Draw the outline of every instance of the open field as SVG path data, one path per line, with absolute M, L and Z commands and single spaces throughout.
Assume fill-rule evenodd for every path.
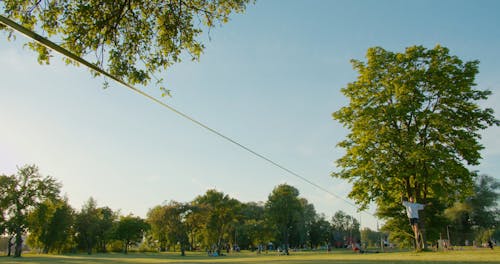
M 500 251 L 497 247 L 495 250 L 485 249 L 471 249 L 458 251 L 436 252 L 424 252 L 420 253 L 410 252 L 375 253 L 361 254 L 356 254 L 349 251 L 335 251 L 331 253 L 319 252 L 294 252 L 289 256 L 280 256 L 275 253 L 259 254 L 247 252 L 232 254 L 220 257 L 209 257 L 202 253 L 195 253 L 187 252 L 187 256 L 182 257 L 177 253 L 134 253 L 126 255 L 120 254 L 101 254 L 87 255 L 83 254 L 65 255 L 48 255 L 26 254 L 21 258 L 16 259 L 9 257 L 0 256 L 0 263 L 26 263 L 30 264 L 39 263 L 69 263 L 78 264 L 89 263 L 93 264 L 114 263 L 225 263 L 239 263 L 244 264 L 267 263 L 289 263 L 293 264 L 332 263 L 360 264 L 373 263 L 385 264 L 414 263 L 422 264 L 429 263 L 437 263 L 441 264 L 454 263 L 471 263 L 475 264 L 484 263 L 500 263 Z

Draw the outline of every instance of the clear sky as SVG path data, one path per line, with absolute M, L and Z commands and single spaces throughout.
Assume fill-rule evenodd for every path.
M 350 59 L 363 59 L 369 47 L 380 46 L 388 50 L 402 52 L 407 46 L 422 45 L 430 49 L 439 43 L 464 60 L 480 60 L 480 73 L 477 77 L 478 88 L 492 90 L 494 94 L 481 105 L 493 108 L 498 119 L 500 100 L 500 1 L 398 1 L 394 0 L 334 1 L 262 0 L 249 6 L 246 13 L 233 16 L 230 22 L 210 32 L 210 39 L 199 62 L 186 61 L 174 66 L 163 76 L 173 96 L 165 102 L 201 121 L 227 136 L 264 155 L 345 199 L 351 187 L 347 182 L 329 176 L 336 168 L 334 163 L 343 153 L 336 145 L 348 132 L 331 117 L 331 113 L 348 103 L 339 90 L 355 80 L 357 73 L 351 68 Z M 16 41 L 8 42 L 4 33 L 0 33 L 0 174 L 16 173 L 16 165 L 37 164 L 44 175 L 50 175 L 61 181 L 71 204 L 77 209 L 92 195 L 100 206 L 108 206 L 125 214 L 133 213 L 144 217 L 149 209 L 167 200 L 190 201 L 212 187 L 243 202 L 266 201 L 269 194 L 277 184 L 287 183 L 298 188 L 302 196 L 315 205 L 317 212 L 330 216 L 340 209 L 360 219 L 363 226 L 376 228 L 376 219 L 366 214 L 359 214 L 354 207 L 279 169 L 115 83 L 104 91 L 101 78 L 94 79 L 84 67 L 65 66 L 58 54 L 49 66 L 38 66 L 35 54 L 22 46 L 26 39 L 18 34 Z M 498 178 L 500 150 L 499 128 L 490 128 L 483 132 L 483 161 L 478 171 Z M 151 86 L 144 89 L 149 93 L 159 95 L 158 89 Z

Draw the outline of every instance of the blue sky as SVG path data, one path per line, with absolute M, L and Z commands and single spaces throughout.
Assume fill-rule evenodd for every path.
M 351 68 L 350 59 L 363 59 L 368 48 L 376 45 L 395 52 L 412 45 L 422 45 L 431 48 L 439 43 L 464 60 L 480 60 L 480 73 L 477 77 L 478 88 L 492 90 L 494 94 L 482 106 L 493 108 L 498 116 L 500 101 L 500 22 L 498 1 L 290 1 L 262 0 L 249 6 L 246 13 L 233 16 L 230 22 L 210 32 L 210 39 L 199 62 L 186 61 L 172 67 L 162 76 L 174 96 L 164 101 L 227 136 L 292 170 L 345 199 L 351 187 L 347 182 L 329 177 L 343 151 L 335 146 L 348 132 L 331 117 L 331 113 L 348 103 L 339 90 L 355 80 L 357 73 Z M 318 212 L 331 216 L 340 209 L 360 219 L 363 225 L 376 229 L 376 219 L 366 214 L 360 214 L 350 205 L 279 169 L 115 83 L 107 90 L 102 89 L 102 78 L 93 79 L 84 67 L 65 66 L 57 54 L 49 66 L 38 66 L 35 54 L 22 46 L 26 39 L 18 34 L 16 41 L 8 42 L 4 33 L 0 33 L 0 173 L 11 174 L 22 164 L 37 164 L 43 174 L 53 176 L 60 180 L 71 204 L 78 209 L 92 195 L 100 206 L 108 206 L 125 214 L 146 215 L 148 209 L 169 200 L 189 201 L 212 187 L 242 201 L 265 201 L 274 187 L 281 183 L 288 183 L 298 188 L 302 196 L 314 204 Z M 500 151 L 499 128 L 490 128 L 483 132 L 484 158 L 481 165 L 474 169 L 498 178 Z M 160 91 L 151 85 L 143 90 L 158 96 Z

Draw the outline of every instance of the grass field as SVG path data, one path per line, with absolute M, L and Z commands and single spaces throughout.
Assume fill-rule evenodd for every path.
M 495 250 L 485 249 L 470 249 L 458 251 L 436 252 L 423 252 L 419 253 L 411 252 L 375 253 L 358 254 L 348 251 L 334 251 L 330 253 L 322 252 L 294 252 L 288 256 L 280 256 L 275 253 L 263 254 L 259 254 L 248 252 L 237 253 L 219 257 L 209 257 L 202 253 L 195 253 L 187 252 L 187 256 L 183 257 L 179 256 L 179 253 L 132 253 L 127 255 L 119 254 L 104 254 L 86 255 L 82 254 L 66 255 L 50 255 L 24 254 L 22 258 L 0 257 L 0 263 L 25 263 L 29 264 L 36 263 L 71 263 L 76 264 L 93 263 L 97 264 L 124 263 L 224 263 L 254 264 L 257 263 L 310 264 L 317 263 L 321 264 L 328 263 L 367 264 L 367 263 L 386 264 L 414 263 L 418 264 L 433 263 L 445 264 L 450 263 L 471 263 L 475 264 L 484 263 L 500 263 L 500 251 L 497 247 Z

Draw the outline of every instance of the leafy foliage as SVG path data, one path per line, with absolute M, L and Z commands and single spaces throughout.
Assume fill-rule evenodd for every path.
M 106 66 L 110 73 L 132 84 L 147 84 L 155 72 L 164 69 L 182 60 L 184 51 L 188 53 L 192 60 L 198 60 L 205 47 L 200 39 L 203 31 L 208 30 L 219 24 L 228 22 L 231 14 L 244 12 L 246 5 L 252 0 L 166 0 L 118 0 L 114 1 L 100 0 L 66 1 L 55 0 L 33 1 L 4 0 L 2 4 L 4 15 L 17 21 L 29 29 L 40 29 L 49 37 L 53 37 L 65 48 L 79 56 L 95 55 L 94 61 L 97 65 Z M 30 43 L 29 47 L 38 52 L 38 59 L 40 63 L 49 63 L 50 53 L 45 47 L 35 43 Z M 164 95 L 170 94 L 164 89 Z

